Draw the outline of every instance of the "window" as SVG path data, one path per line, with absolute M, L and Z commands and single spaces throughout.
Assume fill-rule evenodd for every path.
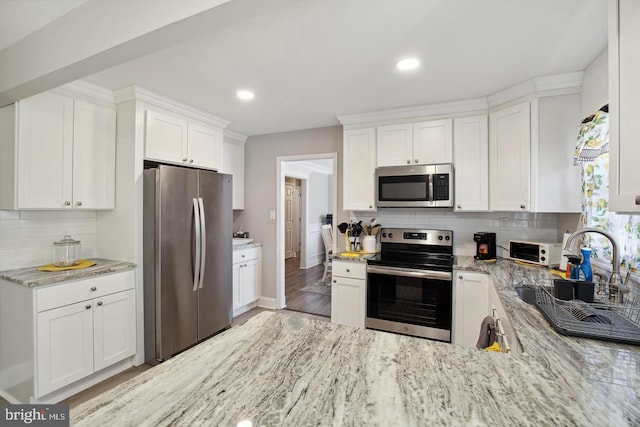
M 609 166 L 608 140 L 609 136 L 608 110 L 603 107 L 600 111 L 586 119 L 581 125 L 579 133 L 575 156 L 575 162 L 582 166 L 582 211 L 581 220 L 583 227 L 593 227 L 609 232 L 615 236 L 618 244 L 621 268 L 636 271 L 640 263 L 640 215 L 631 215 L 617 214 L 608 210 Z M 611 260 L 611 247 L 607 239 L 600 235 L 591 233 L 583 236 L 583 245 L 593 248 L 592 257 Z

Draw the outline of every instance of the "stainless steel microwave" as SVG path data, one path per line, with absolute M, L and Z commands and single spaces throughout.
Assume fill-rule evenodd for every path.
M 385 167 L 377 168 L 375 173 L 376 185 L 376 207 L 453 207 L 453 164 L 437 164 L 432 165 Z

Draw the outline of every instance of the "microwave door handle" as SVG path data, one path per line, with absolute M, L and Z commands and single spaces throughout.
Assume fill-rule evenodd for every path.
M 433 174 L 429 174 L 428 177 L 428 185 L 429 201 L 434 201 L 433 186 Z

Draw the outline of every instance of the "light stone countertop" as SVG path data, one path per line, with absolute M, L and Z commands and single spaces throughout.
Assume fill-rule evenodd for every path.
M 254 248 L 263 246 L 263 244 L 258 242 L 253 242 L 248 244 L 242 245 L 238 245 L 233 247 L 233 251 L 236 251 L 246 249 Z
M 13 283 L 27 287 L 34 287 L 87 278 L 98 275 L 123 271 L 135 268 L 136 264 L 128 262 L 118 261 L 100 258 L 91 258 L 92 261 L 96 261 L 96 265 L 91 267 L 75 270 L 71 270 L 55 272 L 46 272 L 37 270 L 37 267 L 30 267 L 18 269 L 2 271 L 0 273 L 0 279 L 6 280 Z
M 520 356 L 489 352 L 400 335 L 336 325 L 280 313 L 264 312 L 244 324 L 232 328 L 158 366 L 71 410 L 72 425 L 235 425 L 246 418 L 256 425 L 356 425 L 409 426 L 446 425 L 619 426 L 640 424 L 640 348 L 580 338 L 563 337 L 555 333 L 537 310 L 519 299 L 512 287 L 513 282 L 549 276 L 547 269 L 519 266 L 505 259 L 488 265 L 470 257 L 457 257 L 456 268 L 490 273 L 525 350 Z

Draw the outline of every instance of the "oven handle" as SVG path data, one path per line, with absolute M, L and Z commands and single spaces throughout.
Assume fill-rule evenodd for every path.
M 431 271 L 414 269 L 372 266 L 370 265 L 366 267 L 368 273 L 400 276 L 431 279 L 452 281 L 452 272 L 447 272 Z

